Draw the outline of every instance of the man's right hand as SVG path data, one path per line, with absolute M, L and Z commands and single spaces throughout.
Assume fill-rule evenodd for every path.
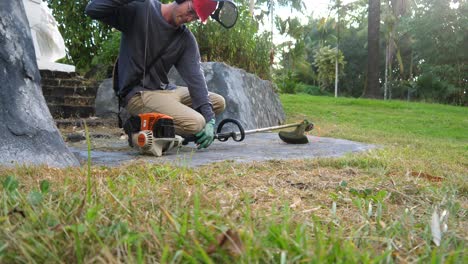
M 206 123 L 204 129 L 195 135 L 197 137 L 196 144 L 198 145 L 198 149 L 205 148 L 206 148 L 211 145 L 211 144 L 214 140 L 214 135 L 215 137 L 214 131 L 215 119 L 211 119 L 210 121 Z

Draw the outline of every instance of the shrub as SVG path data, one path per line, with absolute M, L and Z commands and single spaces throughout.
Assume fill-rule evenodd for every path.
M 294 73 L 290 70 L 288 70 L 287 73 L 280 76 L 276 79 L 276 83 L 281 93 L 294 94 L 296 91 L 296 77 Z
M 332 95 L 330 92 L 321 90 L 320 87 L 312 85 L 304 84 L 305 83 L 300 83 L 296 85 L 296 93 L 303 93 L 311 95 L 321 96 L 325 95 L 328 96 Z

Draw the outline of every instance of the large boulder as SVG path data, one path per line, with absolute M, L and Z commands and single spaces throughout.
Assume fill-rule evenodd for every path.
M 202 67 L 208 87 L 209 91 L 217 93 L 223 96 L 226 101 L 226 109 L 222 114 L 217 117 L 217 123 L 223 119 L 227 118 L 231 118 L 239 120 L 245 129 L 251 129 L 267 127 L 279 125 L 283 123 L 285 119 L 285 114 L 278 96 L 275 92 L 275 88 L 272 82 L 263 80 L 252 74 L 248 73 L 244 70 L 232 67 L 224 63 L 214 62 L 202 63 Z M 169 73 L 169 79 L 177 85 L 186 86 L 186 84 L 173 67 Z
M 104 118 L 109 118 L 116 117 L 118 113 L 118 99 L 115 95 L 113 88 L 113 83 L 111 78 L 104 80 L 100 85 L 97 91 L 95 102 L 95 112 L 96 116 Z
M 25 14 L 22 0 L 10 0 L 8 1 L 0 1 L 0 111 L 0 165 L 13 166 L 17 164 L 35 165 L 43 164 L 55 167 L 62 167 L 79 165 L 78 161 L 66 146 L 47 107 L 40 85 L 40 77 L 29 27 Z

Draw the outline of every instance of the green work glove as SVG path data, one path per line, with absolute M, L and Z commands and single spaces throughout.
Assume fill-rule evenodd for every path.
M 215 133 L 214 132 L 215 119 L 212 119 L 208 122 L 207 122 L 203 130 L 199 132 L 195 135 L 197 137 L 196 144 L 198 145 L 198 149 L 205 148 L 206 148 L 211 145 L 211 144 L 214 140 Z

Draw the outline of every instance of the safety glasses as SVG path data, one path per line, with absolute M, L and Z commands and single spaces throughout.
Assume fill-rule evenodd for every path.
M 219 2 L 217 8 L 213 14 L 210 16 L 224 27 L 228 29 L 233 27 L 236 23 L 238 16 L 238 11 L 236 5 L 230 0 L 217 0 L 215 1 Z
M 198 19 L 198 16 L 195 10 L 193 9 L 193 5 L 191 1 L 189 1 L 187 12 L 192 18 Z

